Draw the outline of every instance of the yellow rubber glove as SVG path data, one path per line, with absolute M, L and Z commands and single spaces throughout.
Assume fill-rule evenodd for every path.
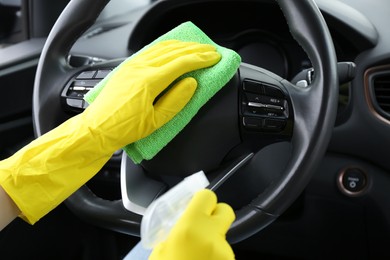
M 235 217 L 234 212 L 230 206 L 224 203 L 217 203 L 217 197 L 213 191 L 205 189 L 196 193 L 185 211 L 178 221 L 172 229 L 167 239 L 156 246 L 150 255 L 149 260 L 230 260 L 235 259 L 234 253 L 230 245 L 226 240 L 226 234 Z
M 87 108 L 88 112 L 85 116 L 85 120 L 90 121 L 90 127 L 100 132 L 104 131 L 105 138 L 116 139 L 116 145 L 120 142 L 118 135 L 126 136 L 119 147 L 132 143 L 148 135 L 171 119 L 189 100 L 195 90 L 196 82 L 194 78 L 188 78 L 183 80 L 170 89 L 168 94 L 158 99 L 157 104 L 152 104 L 157 96 L 161 93 L 175 80 L 180 76 L 190 71 L 214 65 L 220 60 L 221 56 L 213 45 L 173 40 L 161 42 L 145 50 L 121 66 L 122 73 L 117 72 L 109 78 L 109 82 L 91 105 Z M 96 115 L 105 114 L 105 117 L 115 117 L 115 122 L 111 120 L 97 120 Z M 117 114 L 118 108 L 125 112 Z M 172 94 L 178 98 L 169 98 Z M 112 130 L 118 127 L 119 131 Z M 115 109 L 110 108 L 115 104 Z M 128 102 L 129 98 L 132 102 Z
M 33 224 L 63 201 L 98 172 L 110 158 L 114 152 L 124 146 L 148 135 L 171 119 L 191 99 L 197 84 L 194 78 L 186 78 L 177 83 L 165 93 L 162 92 L 178 77 L 190 71 L 211 66 L 218 62 L 221 56 L 212 45 L 184 42 L 172 40 L 159 43 L 140 53 L 133 59 L 125 62 L 122 67 L 111 76 L 105 87 L 92 104 L 82 113 L 69 119 L 54 129 L 38 138 L 7 159 L 0 162 L 0 184 L 20 209 L 24 219 Z M 165 94 L 155 102 L 156 97 L 162 93 Z

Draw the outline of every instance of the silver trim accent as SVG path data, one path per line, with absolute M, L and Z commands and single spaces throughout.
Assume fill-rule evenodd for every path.
M 254 154 L 252 153 L 251 153 L 248 155 L 236 164 L 225 173 L 222 178 L 215 182 L 213 180 L 212 182 L 207 188 L 213 191 L 214 191 L 221 185 L 234 173 L 240 168 L 244 165 L 252 158 Z
M 248 106 L 253 107 L 266 108 L 266 105 L 262 103 L 254 102 L 248 102 Z

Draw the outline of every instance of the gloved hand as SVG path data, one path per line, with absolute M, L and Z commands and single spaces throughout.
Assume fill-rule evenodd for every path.
M 176 78 L 190 71 L 211 66 L 218 62 L 221 56 L 212 45 L 184 42 L 173 40 L 159 43 L 141 52 L 133 59 L 125 61 L 122 67 L 110 76 L 106 86 L 92 104 L 83 112 L 69 119 L 54 129 L 43 135 L 27 145 L 9 158 L 0 162 L 0 184 L 20 209 L 24 219 L 33 224 L 58 205 L 92 177 L 107 162 L 114 152 L 124 146 L 148 135 L 168 121 L 190 100 L 196 88 L 196 81 L 192 78 L 186 78 L 177 83 L 166 93 L 163 92 Z M 155 102 L 156 96 L 163 95 Z
M 219 61 L 221 56 L 212 45 L 174 40 L 160 42 L 145 50 L 124 63 L 121 67 L 121 71 L 114 72 L 112 76 L 108 75 L 109 81 L 95 100 L 88 108 L 84 116 L 93 131 L 100 133 L 111 140 L 116 140 L 115 145 L 121 147 L 147 136 L 171 119 L 189 100 L 192 96 L 196 86 L 195 78 L 187 78 L 177 83 L 163 96 L 154 104 L 156 97 L 161 93 L 176 79 L 187 72 L 213 65 Z M 95 116 L 105 114 L 107 118 L 114 115 L 116 120 L 100 120 L 103 118 Z M 118 137 L 123 135 L 123 139 Z
M 156 246 L 150 255 L 149 260 L 180 260 L 184 259 L 189 260 L 231 260 L 235 258 L 233 250 L 226 240 L 226 234 L 235 217 L 234 212 L 230 206 L 224 203 L 217 203 L 217 197 L 213 191 L 205 189 L 196 193 L 185 211 L 178 221 L 172 229 L 167 239 Z

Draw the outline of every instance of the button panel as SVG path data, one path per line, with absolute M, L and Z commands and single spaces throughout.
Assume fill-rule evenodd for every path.
M 101 80 L 109 74 L 113 70 L 110 68 L 105 69 L 101 69 L 84 71 L 75 76 L 67 85 L 64 89 L 61 95 L 62 100 L 65 107 L 68 110 L 79 112 L 87 107 L 88 103 L 84 99 L 84 95 L 89 91 L 95 87 Z
M 243 81 L 241 97 L 241 104 L 242 124 L 244 129 L 252 131 L 279 132 L 284 130 L 287 124 L 288 116 L 288 103 L 286 95 L 284 94 L 282 90 L 275 86 L 267 83 L 247 79 Z

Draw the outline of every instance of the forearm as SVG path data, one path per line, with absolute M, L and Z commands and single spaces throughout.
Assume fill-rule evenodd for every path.
M 31 224 L 33 224 L 61 203 L 81 186 L 94 176 L 107 161 L 115 150 L 107 145 L 103 147 L 100 136 L 94 136 L 89 128 L 83 124 L 83 118 L 79 116 L 75 116 L 49 132 L 27 145 L 12 156 L 0 162 L 0 171 L 3 177 L 0 177 L 0 184 L 21 212 L 20 216 Z
M 0 187 L 0 207 L 1 211 L 0 218 L 0 231 L 16 218 L 20 213 L 20 211 L 18 208 L 1 186 Z

